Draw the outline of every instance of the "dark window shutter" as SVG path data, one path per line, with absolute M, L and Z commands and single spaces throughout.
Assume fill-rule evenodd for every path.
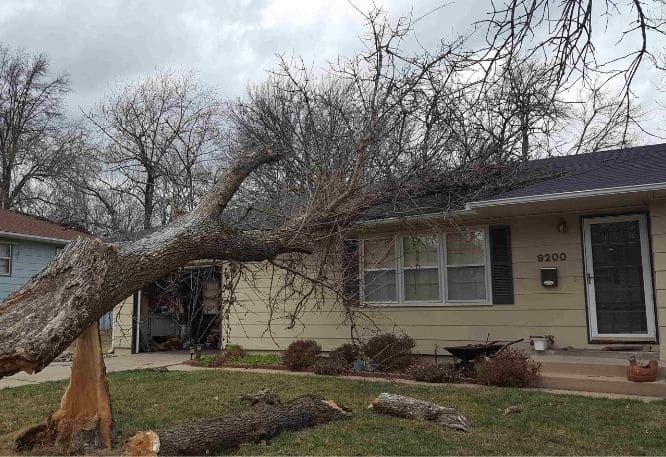
M 504 226 L 490 226 L 490 249 L 492 288 L 493 304 L 514 304 L 514 298 L 511 247 L 511 238 L 510 227 L 506 225 Z
M 343 301 L 346 306 L 360 306 L 360 297 L 359 264 L 360 260 L 359 253 L 359 241 L 355 240 L 344 240 L 344 250 L 342 266 L 343 266 L 343 289 L 345 295 Z

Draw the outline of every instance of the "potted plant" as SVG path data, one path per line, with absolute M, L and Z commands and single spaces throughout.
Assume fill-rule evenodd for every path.
M 554 344 L 554 335 L 545 335 L 543 336 L 530 336 L 531 344 L 533 346 L 534 350 L 539 352 L 544 351 Z
M 656 381 L 658 373 L 658 361 L 654 359 L 641 363 L 633 356 L 629 361 L 629 366 L 627 370 L 627 380 L 634 382 L 652 382 Z

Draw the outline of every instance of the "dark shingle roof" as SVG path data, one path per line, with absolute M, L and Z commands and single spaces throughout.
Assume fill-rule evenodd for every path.
M 526 168 L 537 168 L 563 172 L 562 176 L 487 197 L 485 200 L 495 200 L 556 194 L 567 192 L 590 191 L 613 188 L 666 183 L 666 144 L 659 144 L 616 150 L 602 151 L 569 156 L 556 157 L 532 161 L 526 164 Z

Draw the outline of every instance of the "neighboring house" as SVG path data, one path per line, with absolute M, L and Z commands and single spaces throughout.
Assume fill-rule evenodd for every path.
M 450 195 L 424 214 L 401 210 L 358 224 L 360 308 L 368 318 L 359 316 L 355 330 L 377 326 L 388 331 L 404 332 L 417 340 L 416 353 L 441 354 L 445 346 L 490 340 L 511 340 L 538 335 L 553 335 L 558 348 L 600 349 L 611 344 L 640 344 L 666 354 L 666 144 L 531 161 L 524 170 L 552 170 L 551 177 L 506 191 L 463 202 L 452 202 Z M 351 329 L 341 309 L 323 306 L 305 311 L 296 326 L 290 326 L 286 318 L 275 312 L 270 334 L 266 331 L 269 312 L 265 293 L 271 288 L 269 270 L 256 265 L 260 291 L 241 282 L 236 290 L 239 310 L 229 317 L 227 338 L 249 350 L 281 350 L 296 338 L 312 338 L 327 351 L 349 340 Z M 115 347 L 129 349 L 132 337 L 131 322 L 141 321 L 143 308 L 130 298 L 115 309 L 126 318 L 124 326 L 114 326 L 114 334 L 124 333 L 125 341 L 113 339 Z
M 68 242 L 80 236 L 90 236 L 85 233 L 41 218 L 23 214 L 5 209 L 0 209 L 0 301 L 4 300 L 12 291 L 18 288 L 42 270 Z

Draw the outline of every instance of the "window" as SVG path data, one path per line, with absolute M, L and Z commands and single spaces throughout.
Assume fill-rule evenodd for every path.
M 0 275 L 7 276 L 11 276 L 12 260 L 12 245 L 7 243 L 0 243 Z
M 472 230 L 461 233 L 446 234 L 447 295 L 448 301 L 475 301 L 487 299 L 486 276 L 485 233 L 479 230 Z
M 366 240 L 363 244 L 363 261 L 364 265 L 363 292 L 364 301 L 369 303 L 392 302 L 397 301 L 396 275 L 397 271 L 396 265 L 395 246 L 394 240 L 388 239 L 382 240 Z
M 472 229 L 440 235 L 422 235 L 398 237 L 394 239 L 371 239 L 362 241 L 363 253 L 361 264 L 363 268 L 362 283 L 360 288 L 363 303 L 436 304 L 466 302 L 487 302 L 489 296 L 487 276 L 487 241 L 486 231 L 481 229 Z
M 438 238 L 430 236 L 402 237 L 403 281 L 404 301 L 413 302 L 440 301 L 440 278 L 438 255 Z

